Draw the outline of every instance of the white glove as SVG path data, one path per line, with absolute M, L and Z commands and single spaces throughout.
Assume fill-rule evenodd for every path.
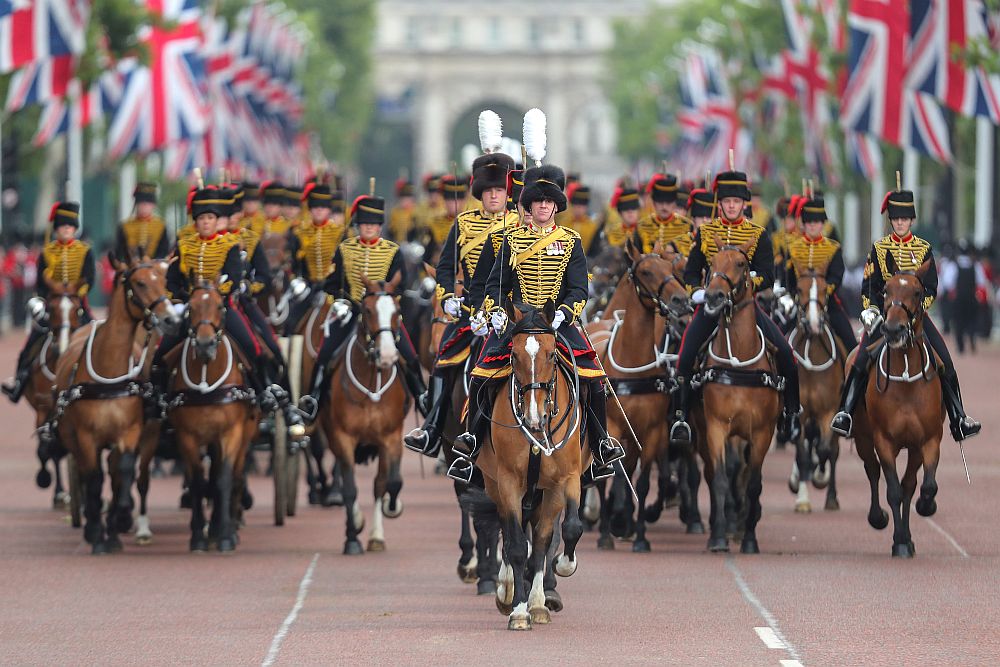
M 443 308 L 444 312 L 452 317 L 459 317 L 462 311 L 462 303 L 464 299 L 460 297 L 455 297 L 453 296 L 446 299 L 443 304 Z
M 36 321 L 43 319 L 46 313 L 46 302 L 41 298 L 36 296 L 29 299 L 27 303 L 27 309 L 30 317 Z
M 344 299 L 336 299 L 332 305 L 331 309 L 332 319 L 336 319 L 342 324 L 346 324 L 350 318 L 352 311 L 351 305 L 349 301 Z
M 291 280 L 289 284 L 289 290 L 293 299 L 297 302 L 300 302 L 307 298 L 310 292 L 308 283 L 300 277 L 296 277 Z
M 795 303 L 794 299 L 790 295 L 786 293 L 781 295 L 778 300 L 779 306 L 785 313 L 790 313 L 794 311 L 795 307 Z
M 502 310 L 497 310 L 490 314 L 491 323 L 494 330 L 498 335 L 503 333 L 506 327 L 508 319 L 506 313 Z
M 870 335 L 883 322 L 883 318 L 878 309 L 873 305 L 861 312 L 860 319 L 866 331 Z
M 705 288 L 699 288 L 694 291 L 691 297 L 691 301 L 696 304 L 702 304 L 705 299 Z
M 489 329 L 485 312 L 479 311 L 470 318 L 470 325 L 472 333 L 476 336 L 485 336 L 488 332 Z
M 564 323 L 566 318 L 564 310 L 560 309 L 556 311 L 551 324 L 553 329 L 557 329 Z

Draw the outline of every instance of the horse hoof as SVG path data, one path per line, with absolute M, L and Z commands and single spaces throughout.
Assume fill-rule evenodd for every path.
M 876 511 L 870 511 L 868 515 L 868 521 L 870 526 L 878 530 L 884 529 L 888 526 L 889 518 L 887 511 L 879 509 Z
M 531 617 L 529 613 L 523 617 L 519 616 L 510 616 L 508 622 L 508 630 L 517 631 L 524 631 L 532 629 L 531 622 Z
M 707 548 L 711 553 L 727 553 L 730 551 L 728 538 L 724 537 L 713 537 L 708 540 Z
M 191 552 L 204 553 L 208 551 L 208 539 L 199 535 L 191 538 L 189 546 Z
M 477 595 L 494 595 L 495 597 L 497 591 L 496 584 L 492 579 L 484 579 L 476 581 L 477 589 Z
M 40 488 L 44 489 L 49 488 L 52 482 L 52 474 L 45 468 L 41 468 L 36 474 L 36 485 Z
M 544 592 L 545 596 L 545 605 L 550 611 L 558 613 L 562 611 L 563 605 L 560 594 L 555 590 L 547 590 Z
M 241 498 L 241 506 L 245 511 L 249 511 L 253 506 L 254 502 L 254 498 L 252 494 L 245 488 Z
M 828 511 L 836 511 L 840 509 L 839 501 L 835 498 L 828 498 L 825 503 L 824 509 Z
M 471 584 L 477 582 L 478 578 L 477 571 L 478 564 L 475 559 L 471 559 L 468 563 L 459 562 L 456 569 L 459 577 L 462 582 L 466 584 Z
M 892 548 L 892 558 L 912 558 L 914 554 L 910 544 L 894 544 Z
M 829 485 L 830 477 L 829 472 L 824 472 L 820 469 L 814 472 L 812 479 L 813 486 L 818 490 L 823 490 Z
M 812 510 L 810 502 L 797 502 L 795 506 L 795 512 L 804 514 L 811 513 Z
M 644 518 L 647 523 L 654 523 L 658 521 L 662 513 L 662 506 L 650 505 L 645 508 L 644 513 Z
M 799 480 L 797 475 L 792 475 L 788 481 L 788 487 L 790 491 L 793 495 L 798 493 Z
M 321 503 L 323 507 L 343 506 L 344 501 L 342 492 L 335 490 L 330 490 L 323 498 Z
M 219 538 L 217 545 L 217 550 L 224 553 L 233 552 L 236 547 L 236 540 L 232 537 L 227 537 L 225 538 Z
M 384 517 L 391 519 L 398 518 L 402 514 L 404 509 L 402 500 L 397 496 L 394 507 L 388 494 L 382 498 L 382 512 Z
M 60 492 L 53 497 L 53 509 L 58 510 L 66 510 L 70 509 L 70 503 L 71 499 L 69 494 L 65 492 Z
M 694 521 L 688 524 L 687 523 L 686 534 L 705 534 L 705 529 L 703 523 L 700 521 Z
M 539 624 L 543 625 L 551 623 L 551 617 L 549 609 L 545 605 L 538 607 L 529 608 L 530 620 L 532 624 Z
M 117 532 L 121 534 L 130 532 L 133 526 L 133 518 L 130 512 L 119 512 L 115 520 Z
M 760 552 L 759 546 L 757 541 L 754 537 L 750 539 L 744 539 L 741 544 L 741 553 L 746 554 L 759 554 Z
M 508 616 L 512 613 L 513 609 L 513 605 L 505 603 L 498 597 L 496 597 L 495 601 L 497 609 L 503 616 Z M 497 595 L 499 596 L 500 592 L 498 591 Z
M 919 497 L 915 504 L 915 508 L 918 514 L 925 517 L 933 516 L 936 512 L 937 508 L 936 500 L 932 498 L 925 499 Z
M 614 539 L 609 535 L 603 535 L 599 537 L 597 543 L 598 549 L 603 550 L 614 550 L 615 548 Z
M 651 547 L 649 541 L 645 539 L 638 539 L 633 542 L 632 549 L 633 553 L 647 553 L 651 551 Z
M 321 501 L 319 493 L 316 489 L 313 488 L 308 491 L 308 505 L 317 505 L 321 504 Z
M 356 540 L 346 541 L 343 551 L 344 555 L 360 555 L 364 553 L 364 550 L 360 542 Z
M 180 499 L 179 505 L 181 509 L 192 509 L 192 501 L 190 491 L 186 488 L 182 493 Z
M 384 552 L 386 549 L 386 543 L 382 540 L 372 538 L 368 542 L 366 549 L 369 552 Z
M 103 555 L 111 553 L 110 548 L 107 542 L 102 541 L 92 544 L 92 555 Z
M 150 546 L 153 542 L 153 535 L 137 535 L 135 540 L 137 546 Z
M 105 542 L 108 548 L 109 553 L 117 553 L 123 551 L 123 544 L 120 538 L 116 535 L 114 536 L 109 536 Z

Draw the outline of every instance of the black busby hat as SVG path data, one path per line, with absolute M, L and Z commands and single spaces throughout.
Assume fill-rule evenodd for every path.
M 241 184 L 244 194 L 244 201 L 260 201 L 260 184 L 253 182 L 245 181 Z
M 231 194 L 214 186 L 210 186 L 205 188 L 195 191 L 190 201 L 191 214 L 196 220 L 199 215 L 207 213 L 213 213 L 218 216 L 227 216 L 234 200 Z
M 585 206 L 589 205 L 591 194 L 590 187 L 576 183 L 572 184 L 567 188 L 568 192 L 568 197 L 571 205 L 580 205 Z
M 283 204 L 286 197 L 286 191 L 284 186 L 278 181 L 269 181 L 261 184 L 259 192 L 264 204 Z
M 311 183 L 306 186 L 303 195 L 303 199 L 307 204 L 310 209 L 323 207 L 334 208 L 333 204 L 334 196 L 329 185 L 322 183 Z M 343 205 L 342 196 L 340 199 L 340 208 L 342 209 Z
M 303 196 L 303 189 L 301 186 L 293 185 L 285 186 L 285 198 L 283 204 L 289 206 L 300 206 Z
M 233 198 L 233 203 L 230 209 L 229 215 L 231 215 L 242 212 L 243 204 L 245 197 L 245 191 L 241 183 L 234 183 L 227 186 Z
M 714 195 L 706 189 L 701 188 L 697 188 L 692 190 L 687 201 L 687 208 L 691 217 L 714 217 L 715 211 L 715 202 Z
M 79 228 L 79 220 L 80 204 L 77 202 L 56 202 L 50 210 L 49 220 L 52 224 L 53 230 L 65 225 L 73 226 L 75 228 Z
M 714 186 L 717 199 L 721 200 L 727 197 L 736 197 L 748 202 L 751 198 L 751 194 L 749 186 L 749 182 L 746 174 L 738 171 L 726 171 L 718 174 L 715 180 Z
M 908 190 L 897 190 L 886 193 L 881 209 L 882 214 L 888 212 L 888 219 L 916 218 L 915 199 L 913 192 Z
M 351 208 L 350 215 L 351 222 L 355 224 L 374 224 L 383 225 L 385 221 L 385 199 L 363 195 L 356 198 L 353 203 Z
M 406 179 L 400 179 L 395 182 L 395 194 L 397 198 L 406 197 L 411 197 L 415 195 L 415 189 L 412 183 Z
M 636 210 L 640 209 L 639 195 L 637 190 L 627 185 L 617 188 L 612 198 L 611 203 L 619 213 L 629 210 Z
M 466 198 L 468 194 L 468 179 L 460 175 L 445 174 L 439 178 L 439 190 L 446 200 L 462 200 Z
M 524 186 L 520 196 L 521 205 L 527 208 L 534 202 L 545 199 L 551 199 L 556 205 L 558 213 L 567 209 L 567 199 L 564 191 L 566 178 L 562 169 L 552 164 L 528 168 L 524 173 Z
M 507 173 L 514 169 L 514 160 L 509 156 L 502 153 L 492 153 L 478 156 L 474 161 L 472 167 L 472 181 L 471 186 L 472 196 L 477 199 L 481 199 L 482 193 L 485 189 L 497 187 L 502 188 L 507 188 Z
M 425 176 L 423 180 L 424 188 L 426 193 L 431 194 L 429 193 L 439 192 L 440 188 L 440 181 L 443 174 L 435 173 L 430 173 Z
M 138 182 L 134 189 L 133 194 L 135 203 L 147 202 L 156 204 L 157 199 L 157 187 L 155 183 L 145 182 Z
M 654 174 L 647 183 L 646 189 L 646 193 L 649 194 L 654 202 L 676 203 L 679 189 L 676 176 L 669 174 Z
M 814 197 L 805 201 L 801 207 L 801 218 L 803 223 L 816 222 L 825 222 L 828 218 L 825 210 L 825 203 L 823 197 Z

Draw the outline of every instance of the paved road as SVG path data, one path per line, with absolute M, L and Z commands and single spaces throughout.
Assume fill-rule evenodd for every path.
M 177 510 L 178 479 L 155 480 L 151 494 L 154 544 L 138 548 L 129 538 L 124 554 L 94 558 L 62 512 L 49 509 L 49 494 L 35 488 L 29 408 L 0 402 L 0 565 L 4 590 L 0 607 L 0 664 L 292 665 L 315 664 L 595 664 L 606 662 L 637 664 L 818 665 L 994 665 L 1000 663 L 1000 523 L 997 518 L 1000 477 L 1000 423 L 995 378 L 1000 377 L 1000 350 L 994 348 L 958 362 L 970 411 L 983 420 L 986 433 L 966 447 L 974 484 L 967 486 L 957 446 L 946 441 L 940 475 L 939 511 L 932 521 L 914 516 L 915 561 L 890 560 L 891 533 L 871 530 L 866 524 L 867 484 L 855 454 L 844 454 L 840 471 L 840 511 L 797 515 L 785 481 L 792 459 L 791 451 L 773 451 L 766 463 L 759 556 L 707 554 L 703 536 L 686 536 L 672 511 L 649 529 L 653 553 L 636 555 L 622 542 L 615 552 L 598 552 L 594 534 L 584 535 L 577 575 L 559 582 L 566 608 L 550 624 L 527 633 L 509 633 L 491 598 L 481 598 L 456 578 L 458 519 L 450 484 L 422 471 L 417 455 L 405 457 L 404 516 L 386 523 L 387 552 L 343 557 L 343 510 L 306 507 L 282 529 L 272 526 L 269 481 L 259 476 L 250 480 L 258 502 L 249 515 L 236 554 L 188 554 L 187 514 Z M 0 339 L 0 371 L 11 369 L 20 340 Z M 367 497 L 372 473 L 364 471 L 361 483 Z M 370 515 L 371 499 L 363 497 L 363 508 Z

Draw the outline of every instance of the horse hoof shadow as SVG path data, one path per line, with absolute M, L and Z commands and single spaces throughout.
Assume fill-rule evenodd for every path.
M 828 498 L 825 503 L 824 509 L 828 511 L 836 511 L 840 510 L 840 506 L 839 502 L 837 498 Z
M 687 523 L 686 532 L 688 534 L 705 534 L 705 527 L 701 521 L 694 521 L 688 524 Z
M 713 553 L 728 553 L 730 549 L 728 539 L 725 537 L 713 537 L 708 540 L 707 549 Z
M 759 554 L 760 552 L 758 543 L 756 539 L 744 539 L 741 544 L 741 548 L 740 550 L 742 554 Z
M 530 620 L 532 624 L 539 624 L 543 625 L 551 623 L 551 619 L 550 610 L 544 605 L 537 607 L 529 608 Z
M 491 579 L 476 580 L 477 590 L 477 595 L 485 596 L 486 595 L 496 595 L 497 588 L 496 587 L 496 582 Z
M 913 558 L 915 554 L 912 542 L 907 544 L 894 544 L 892 548 L 892 558 Z
M 364 553 L 364 550 L 360 542 L 356 540 L 352 540 L 345 543 L 343 551 L 344 555 L 360 555 Z
M 603 550 L 614 550 L 615 546 L 614 539 L 609 535 L 603 535 L 598 538 L 597 545 L 598 549 Z
M 46 489 L 50 487 L 52 482 L 52 474 L 45 468 L 41 468 L 36 474 L 36 484 L 39 488 Z
M 633 553 L 647 553 L 651 551 L 651 547 L 649 541 L 645 539 L 638 539 L 633 542 L 632 549 Z
M 545 605 L 550 611 L 558 613 L 563 610 L 563 603 L 560 594 L 554 589 L 552 590 L 545 590 Z
M 918 514 L 925 517 L 933 516 L 936 512 L 937 508 L 936 500 L 932 498 L 926 498 L 920 497 L 915 504 L 915 508 Z
M 366 549 L 369 552 L 384 552 L 386 549 L 386 545 L 385 541 L 377 539 L 372 538 L 368 542 Z
M 878 530 L 883 530 L 888 526 L 889 520 L 888 512 L 882 509 L 869 511 L 868 520 L 870 526 Z

